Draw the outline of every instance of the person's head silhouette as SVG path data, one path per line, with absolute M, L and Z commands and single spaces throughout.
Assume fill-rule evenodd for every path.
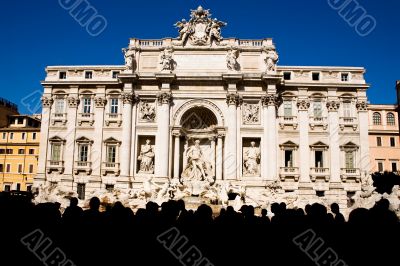
M 94 197 L 90 199 L 89 205 L 91 210 L 93 210 L 98 211 L 100 206 L 100 202 L 99 198 L 95 197 Z

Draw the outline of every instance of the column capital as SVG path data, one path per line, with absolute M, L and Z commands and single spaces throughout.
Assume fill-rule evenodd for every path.
M 95 104 L 95 107 L 100 108 L 104 108 L 107 102 L 107 101 L 105 97 L 97 96 L 96 96 L 94 100 Z
M 179 138 L 181 135 L 180 131 L 178 130 L 174 130 L 173 129 L 172 134 L 175 138 Z
M 157 97 L 157 100 L 160 105 L 165 104 L 169 104 L 167 105 L 171 104 L 172 100 L 172 93 L 168 92 L 161 92 L 159 93 L 158 93 L 156 97 Z
M 132 92 L 123 92 L 122 95 L 122 100 L 124 104 L 130 104 L 132 105 L 136 103 L 139 99 L 139 97 Z
M 308 99 L 299 99 L 297 103 L 297 108 L 298 106 L 299 111 L 308 111 L 309 107 L 310 107 L 310 103 Z
M 77 108 L 80 102 L 80 100 L 78 96 L 70 96 L 67 98 L 68 106 L 71 108 Z
M 243 100 L 238 93 L 228 93 L 226 96 L 226 101 L 228 105 L 233 105 L 238 106 L 242 104 Z
M 52 105 L 54 101 L 51 97 L 43 96 L 41 99 L 43 108 L 51 108 Z
M 334 112 L 338 111 L 338 110 L 340 106 L 340 102 L 335 100 L 330 100 L 332 101 L 328 101 L 326 104 L 326 106 L 329 112 Z
M 357 110 L 360 112 L 364 112 L 368 110 L 368 105 L 366 101 L 357 101 L 356 106 Z
M 279 98 L 278 96 L 274 94 L 269 94 L 271 95 L 265 95 L 261 97 L 261 102 L 264 107 L 271 106 L 277 106 L 279 103 Z

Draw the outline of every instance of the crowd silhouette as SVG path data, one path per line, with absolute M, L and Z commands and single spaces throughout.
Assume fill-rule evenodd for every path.
M 99 198 L 90 199 L 90 209 L 84 210 L 78 206 L 77 198 L 71 198 L 69 207 L 61 214 L 59 203 L 47 203 L 34 205 L 30 199 L 3 194 L 0 198 L 0 215 L 2 234 L 1 241 L 2 265 L 46 265 L 20 242 L 22 238 L 37 228 L 76 265 L 144 265 L 195 265 L 188 262 L 184 264 L 174 252 L 166 248 L 156 237 L 172 228 L 178 228 L 180 236 L 185 236 L 185 245 L 175 247 L 175 251 L 183 255 L 190 246 L 195 246 L 207 260 L 198 266 L 218 265 L 336 265 L 336 264 L 315 260 L 329 247 L 341 261 L 337 265 L 389 265 L 398 264 L 399 220 L 395 213 L 389 210 L 389 202 L 384 198 L 371 209 L 358 208 L 352 211 L 346 221 L 337 204 L 332 204 L 329 209 L 319 204 L 308 205 L 304 209 L 288 209 L 284 203 L 272 203 L 270 213 L 264 209 L 257 216 L 254 207 L 245 205 L 237 212 L 231 207 L 223 208 L 218 215 L 214 215 L 211 206 L 201 204 L 196 211 L 186 209 L 184 201 L 169 201 L 159 205 L 153 202 L 147 202 L 146 207 L 135 212 L 118 202 L 105 208 L 103 212 Z M 322 240 L 322 245 L 315 246 L 311 240 L 308 244 L 308 254 L 292 241 L 308 229 L 312 229 L 316 236 Z M 315 253 L 314 257 L 310 257 L 311 251 Z

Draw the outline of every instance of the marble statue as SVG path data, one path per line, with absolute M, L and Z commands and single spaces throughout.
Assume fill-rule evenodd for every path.
M 265 60 L 267 68 L 267 72 L 276 72 L 276 65 L 279 59 L 279 57 L 275 50 L 271 50 L 271 49 L 266 51 L 266 56 Z
M 134 57 L 135 51 L 131 49 L 124 48 L 121 50 L 123 50 L 125 61 L 125 65 L 127 70 L 133 70 L 134 66 Z
M 206 168 L 205 163 L 200 145 L 200 140 L 196 140 L 194 145 L 191 146 L 188 150 L 186 155 L 188 160 L 188 165 L 186 170 L 189 170 L 189 175 L 188 175 L 190 179 L 201 180 L 207 179 L 206 178 L 206 174 L 205 172 Z
M 156 113 L 154 104 L 153 104 L 146 102 L 140 102 L 139 109 L 139 116 L 140 120 L 148 122 L 153 122 L 155 121 Z
M 228 51 L 227 57 L 226 62 L 227 60 L 227 66 L 228 70 L 232 71 L 236 71 L 239 70 L 239 65 L 237 61 L 238 55 L 238 50 L 232 49 Z
M 182 20 L 173 25 L 179 29 L 179 35 L 178 39 L 181 40 L 183 46 L 184 45 L 185 45 L 188 39 L 190 33 L 191 35 L 192 31 L 192 25 L 184 19 L 182 19 Z
M 256 147 L 256 143 L 252 140 L 251 145 L 251 146 L 244 150 L 244 174 L 248 176 L 259 176 L 260 174 L 260 156 L 261 158 L 260 148 Z
M 210 21 L 207 31 L 209 31 L 209 41 L 208 39 L 210 46 L 211 46 L 214 40 L 219 45 L 222 40 L 221 31 L 221 27 L 223 27 L 227 25 L 227 23 L 219 21 L 218 21 L 216 17 L 215 19 Z
M 142 173 L 153 174 L 154 170 L 154 164 L 153 160 L 155 155 L 154 152 L 154 148 L 151 144 L 150 146 L 151 141 L 147 138 L 146 143 L 146 144 L 141 146 L 140 154 L 138 158 L 140 162 L 140 168 L 139 173 Z
M 170 71 L 174 70 L 175 66 L 175 62 L 173 59 L 173 48 L 171 47 L 167 47 L 161 52 L 160 59 L 160 64 L 162 65 L 161 70 L 164 71 Z
M 258 104 L 244 104 L 243 113 L 243 120 L 244 124 L 258 124 L 260 121 L 260 109 Z

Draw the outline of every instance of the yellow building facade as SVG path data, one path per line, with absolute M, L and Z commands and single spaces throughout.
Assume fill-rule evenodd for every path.
M 32 187 L 35 174 L 36 176 L 39 152 L 40 132 L 40 119 L 36 117 L 23 115 L 10 115 L 8 118 L 8 126 L 0 128 L 0 191 L 30 191 Z
M 396 105 L 368 105 L 369 113 L 369 132 L 370 154 L 370 164 L 371 172 L 382 172 L 386 171 L 391 172 L 400 172 L 400 154 L 399 131 L 399 119 Z

